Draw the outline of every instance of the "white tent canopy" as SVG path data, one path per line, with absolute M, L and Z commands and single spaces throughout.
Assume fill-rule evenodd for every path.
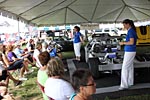
M 26 19 L 28 23 L 35 23 L 40 26 L 46 25 L 61 24 L 66 24 L 85 23 L 99 23 L 116 22 L 120 22 L 125 19 L 129 18 L 135 21 L 145 20 L 149 20 L 150 18 L 150 0 L 0 0 L 0 8 L 3 15 L 4 15 L 9 12 L 13 13 L 13 15 L 15 15 L 20 18 Z

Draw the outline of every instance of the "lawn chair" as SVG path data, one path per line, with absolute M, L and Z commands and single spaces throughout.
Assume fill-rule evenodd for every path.
M 16 78 L 18 77 L 20 73 L 20 69 L 15 69 L 13 70 L 6 70 L 11 73 L 10 74 Z
M 45 93 L 44 88 L 46 88 L 37 81 L 37 84 L 38 86 L 42 92 L 43 93 Z M 52 98 L 47 96 L 49 100 L 55 100 Z

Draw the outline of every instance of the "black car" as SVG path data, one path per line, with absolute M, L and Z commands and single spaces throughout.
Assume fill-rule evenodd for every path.
M 60 36 L 56 36 L 54 37 L 53 38 L 54 42 L 55 42 L 60 45 L 62 46 L 62 51 L 73 51 L 74 50 L 73 47 L 73 43 L 72 39 L 66 38 L 68 37 Z

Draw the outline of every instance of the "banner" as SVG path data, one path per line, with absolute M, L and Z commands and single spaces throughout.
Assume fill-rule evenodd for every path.
M 89 24 L 81 24 L 80 28 L 83 30 L 92 30 L 99 29 L 99 24 L 97 23 L 89 23 L 91 24 L 87 23 Z

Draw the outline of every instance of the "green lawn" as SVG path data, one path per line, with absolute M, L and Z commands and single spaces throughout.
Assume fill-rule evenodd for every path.
M 36 68 L 32 74 L 28 75 L 27 76 L 28 80 L 23 82 L 23 84 L 17 87 L 14 87 L 12 83 L 12 81 L 10 81 L 11 85 L 10 83 L 9 89 L 10 93 L 12 93 L 16 99 L 17 100 L 43 100 L 42 95 L 36 83 L 37 73 L 38 69 Z M 119 99 L 112 99 L 115 100 L 150 100 L 150 95 L 142 95 L 138 96 L 131 96 L 123 97 Z M 69 52 L 67 53 L 63 53 L 63 57 L 64 59 L 68 58 L 72 58 L 74 57 L 74 53 L 73 52 Z M 106 99 L 104 100 L 113 100 L 106 97 Z M 143 51 L 142 48 L 139 48 L 139 51 Z M 146 49 L 150 47 L 145 47 Z M 148 49 L 147 51 L 149 51 Z
M 11 83 L 9 87 L 10 87 L 9 89 L 10 93 L 12 93 L 16 99 L 17 100 L 42 100 L 42 96 L 40 91 L 36 83 L 37 73 L 38 69 L 36 69 L 38 68 L 34 69 L 34 72 L 28 75 L 25 76 L 29 79 L 27 81 L 23 81 L 23 84 L 17 87 L 14 87 L 12 83 L 11 81 Z
M 38 87 L 36 82 L 37 76 L 37 74 L 38 68 L 35 68 L 33 73 L 26 76 L 28 79 L 28 80 L 23 82 L 23 84 L 17 87 L 14 87 L 12 81 L 10 81 L 11 85 L 10 83 L 9 89 L 10 93 L 12 93 L 16 99 L 17 100 L 43 100 L 42 95 Z M 68 53 L 63 52 L 62 55 L 63 55 L 63 59 L 69 58 L 73 58 L 74 57 L 74 53 L 72 52 L 66 52 Z M 31 66 L 28 67 L 31 68 Z

